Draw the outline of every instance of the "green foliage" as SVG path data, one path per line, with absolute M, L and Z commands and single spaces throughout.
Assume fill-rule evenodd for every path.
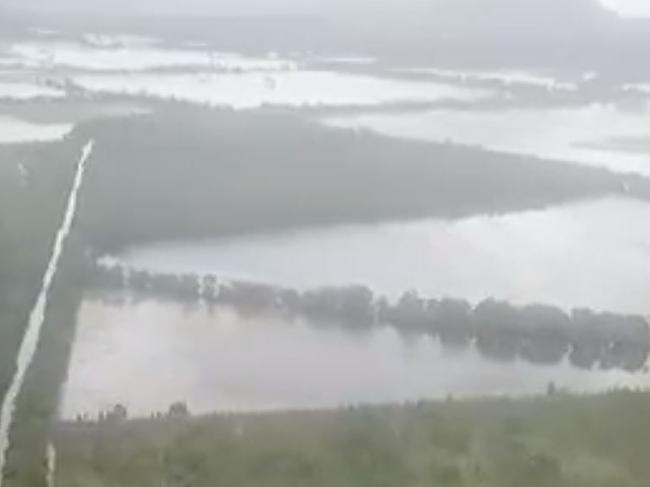
M 0 147 L 0 398 L 4 394 L 15 371 L 16 354 L 42 282 L 56 232 L 61 224 L 76 165 L 79 159 L 81 145 L 78 140 L 68 139 L 60 143 L 44 144 L 19 144 Z M 83 260 L 85 246 L 79 235 L 69 238 L 63 266 L 66 270 L 56 276 L 37 357 L 28 373 L 24 390 L 19 398 L 6 469 L 6 485 L 36 486 L 43 484 L 46 440 L 50 430 L 52 414 L 57 410 L 59 387 L 64 378 L 76 311 L 87 269 Z
M 0 396 L 4 393 L 14 370 L 14 360 L 29 313 L 40 287 L 56 230 L 60 225 L 75 165 L 79 156 L 79 145 L 70 140 L 62 143 L 46 144 L 19 144 L 0 147 Z
M 493 213 L 541 207 L 550 204 L 620 192 L 625 177 L 601 170 L 524 157 L 490 153 L 473 148 L 400 140 L 362 132 L 328 128 L 282 111 L 237 112 L 164 104 L 153 115 L 121 120 L 89 122 L 78 127 L 76 134 L 97 139 L 80 206 L 80 227 L 97 248 L 113 250 L 141 241 L 261 232 L 290 227 L 435 216 L 449 218 L 479 213 Z
M 415 486 L 558 487 L 607 486 L 642 487 L 650 474 L 650 467 L 645 459 L 650 426 L 643 418 L 650 406 L 650 395 L 624 392 L 594 397 L 558 396 L 525 400 L 496 400 L 373 407 L 324 412 L 289 412 L 276 414 L 213 416 L 172 420 L 168 419 L 136 420 L 117 425 L 63 423 L 55 434 L 59 453 L 58 485 L 129 486 L 179 485 L 260 486 Z
M 73 236 L 69 241 L 49 298 L 49 303 L 39 345 L 35 359 L 28 371 L 23 389 L 18 399 L 14 422 L 11 432 L 11 448 L 8 453 L 5 485 L 10 486 L 36 486 L 43 485 L 45 478 L 45 457 L 46 445 L 52 429 L 52 420 L 58 408 L 60 387 L 64 381 L 75 328 L 75 317 L 83 295 L 83 288 L 89 267 L 80 257 L 84 254 L 81 242 Z

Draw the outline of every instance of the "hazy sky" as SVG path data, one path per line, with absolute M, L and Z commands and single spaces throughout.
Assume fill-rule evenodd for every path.
M 456 0 L 0 0 L 0 5 L 9 5 L 17 7 L 53 10 L 110 11 L 177 13 L 246 14 L 279 14 L 294 13 L 304 14 L 351 10 L 375 11 L 390 7 L 396 7 L 405 10 L 414 5 L 447 1 L 452 3 Z M 627 16 L 650 16 L 650 0 L 597 0 L 607 7 Z M 475 0 L 478 6 L 484 0 Z M 562 2 L 571 0 L 555 0 Z M 532 0 L 519 0 L 523 2 Z
M 650 0 L 601 0 L 600 2 L 608 8 L 615 10 L 622 15 L 631 16 L 650 16 Z

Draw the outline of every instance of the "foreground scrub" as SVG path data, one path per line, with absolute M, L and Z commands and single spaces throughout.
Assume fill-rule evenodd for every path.
M 76 486 L 208 485 L 235 486 L 393 486 L 426 485 L 480 487 L 573 487 L 594 486 L 640 487 L 646 485 L 650 470 L 646 455 L 650 424 L 646 419 L 650 398 L 647 394 L 615 393 L 597 397 L 576 398 L 553 394 L 549 397 L 517 401 L 509 400 L 458 402 L 363 408 L 323 412 L 215 416 L 190 419 L 183 405 L 178 403 L 166 417 L 150 420 L 124 421 L 120 409 L 100 423 L 61 424 L 55 439 L 58 447 L 57 485 Z

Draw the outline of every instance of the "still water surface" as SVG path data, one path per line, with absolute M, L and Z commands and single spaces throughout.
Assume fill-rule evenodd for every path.
M 645 387 L 650 383 L 647 373 L 633 374 L 621 371 L 588 371 L 572 368 L 566 361 L 556 366 L 538 367 L 520 361 L 509 363 L 492 362 L 482 357 L 473 349 L 455 352 L 443 349 L 435 339 L 425 336 L 405 338 L 389 327 L 354 332 L 335 326 L 317 325 L 301 319 L 290 322 L 277 316 L 242 317 L 228 308 L 208 309 L 199 305 L 188 307 L 179 303 L 149 300 L 118 305 L 88 297 L 79 311 L 77 333 L 61 406 L 61 415 L 69 420 L 83 413 L 93 417 L 119 403 L 127 407 L 131 416 L 148 416 L 151 412 L 164 411 L 175 401 L 186 401 L 194 414 L 218 411 L 263 411 L 285 409 L 319 408 L 362 403 L 398 402 L 426 398 L 467 397 L 489 395 L 507 395 L 518 396 L 544 393 L 549 383 L 578 392 L 592 392 L 620 386 Z
M 159 272 L 213 274 L 224 277 L 278 284 L 300 290 L 329 285 L 364 284 L 376 293 L 395 299 L 408 289 L 415 289 L 429 297 L 451 296 L 478 301 L 490 296 L 520 304 L 539 302 L 564 308 L 583 307 L 627 313 L 650 315 L 650 204 L 634 200 L 613 198 L 500 216 L 478 216 L 455 221 L 432 220 L 338 227 L 204 241 L 166 242 L 130 249 L 118 258 L 127 265 Z
M 12 117 L 0 115 L 0 144 L 56 140 L 61 139 L 73 129 L 73 124 L 37 124 L 25 121 Z
M 363 75 L 344 74 L 328 71 L 280 71 L 270 74 L 250 72 L 235 73 L 171 74 L 138 73 L 122 74 L 96 74 L 73 77 L 74 82 L 83 88 L 93 92 L 143 95 L 167 99 L 172 98 L 189 102 L 238 108 L 255 108 L 265 104 L 296 107 L 305 106 L 371 106 L 385 103 L 428 102 L 443 100 L 471 101 L 491 96 L 491 91 L 459 87 L 440 83 L 384 79 Z
M 10 54 L 24 65 L 45 68 L 55 67 L 94 71 L 140 71 L 164 68 L 171 68 L 258 71 L 271 71 L 296 69 L 296 62 L 269 57 L 248 57 L 230 53 L 224 53 L 194 49 L 169 49 L 158 47 L 149 42 L 124 42 L 119 39 L 107 39 L 112 45 L 83 44 L 71 42 L 28 42 L 15 44 L 11 47 Z

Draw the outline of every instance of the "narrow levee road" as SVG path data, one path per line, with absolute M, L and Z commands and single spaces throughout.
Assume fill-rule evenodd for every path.
M 3 485 L 5 465 L 10 444 L 10 432 L 14 417 L 16 403 L 24 383 L 26 374 L 34 358 L 38 345 L 44 321 L 50 291 L 66 241 L 76 214 L 78 193 L 82 185 L 87 162 L 93 150 L 94 141 L 90 140 L 84 147 L 75 174 L 62 223 L 57 232 L 49 262 L 44 275 L 40 292 L 30 314 L 28 324 L 19 349 L 16 361 L 16 370 L 2 403 L 0 414 L 0 487 Z

